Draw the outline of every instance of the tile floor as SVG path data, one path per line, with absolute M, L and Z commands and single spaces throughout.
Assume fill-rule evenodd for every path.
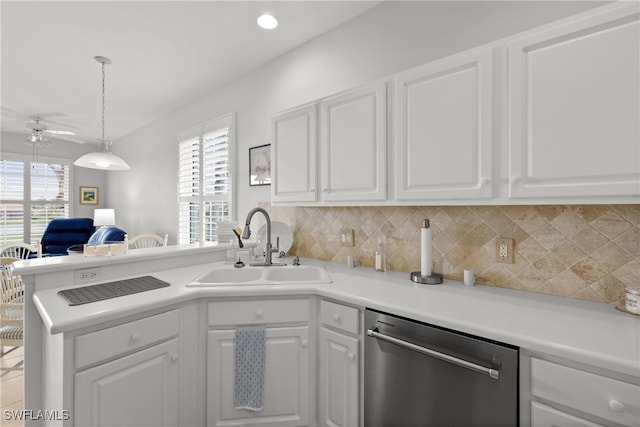
M 5 419 L 5 411 L 18 411 L 23 409 L 23 370 L 14 370 L 0 377 L 0 427 L 14 427 L 23 426 L 22 421 L 10 420 Z M 9 367 L 13 366 L 23 358 L 23 348 L 21 347 L 0 358 L 0 366 L 5 367 Z

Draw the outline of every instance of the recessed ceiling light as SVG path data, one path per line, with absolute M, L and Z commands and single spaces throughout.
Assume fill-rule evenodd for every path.
M 274 29 L 278 26 L 278 22 L 276 18 L 273 16 L 269 14 L 264 14 L 259 17 L 258 16 L 257 22 L 258 24 L 261 28 L 269 30 Z

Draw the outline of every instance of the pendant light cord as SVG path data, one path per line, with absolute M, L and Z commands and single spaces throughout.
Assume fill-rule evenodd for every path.
M 106 63 L 102 62 L 102 143 L 103 141 L 105 152 L 106 150 L 106 143 L 107 145 L 105 138 L 105 81 L 106 77 L 105 68 L 105 64 Z

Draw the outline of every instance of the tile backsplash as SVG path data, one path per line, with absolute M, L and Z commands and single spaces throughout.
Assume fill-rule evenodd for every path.
M 640 283 L 640 205 L 470 206 L 430 207 L 277 207 L 267 203 L 260 205 L 270 212 L 272 219 L 287 223 L 294 232 L 294 243 L 289 254 L 337 262 L 346 262 L 347 255 L 353 255 L 359 265 L 372 266 L 378 236 L 384 235 L 389 270 L 408 272 L 420 270 L 420 229 L 423 219 L 430 219 L 433 236 L 433 270 L 449 279 L 462 280 L 464 268 L 474 270 L 478 283 L 488 285 L 609 303 L 623 302 L 625 286 L 639 287 Z M 495 262 L 495 241 L 498 237 L 514 239 L 514 264 Z M 355 247 L 341 247 L 339 231 L 344 228 L 354 229 Z

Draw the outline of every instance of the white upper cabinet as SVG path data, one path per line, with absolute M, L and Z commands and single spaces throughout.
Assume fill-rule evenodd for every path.
M 561 198 L 610 197 L 631 196 L 637 198 L 640 194 L 640 71 L 640 29 L 637 2 L 618 4 L 565 21 L 562 25 L 552 24 L 510 41 L 508 49 L 509 60 L 510 181 L 509 198 Z
M 312 202 L 317 200 L 317 104 L 309 104 L 272 116 L 272 182 L 271 186 L 273 202 Z
M 638 203 L 640 199 L 640 10 L 638 2 L 615 2 L 592 10 L 420 66 L 391 76 L 389 110 L 393 114 L 387 117 L 387 84 L 377 83 L 330 97 L 274 117 L 274 141 L 272 201 L 328 205 L 361 204 L 418 205 L 457 204 Z
M 397 200 L 414 200 L 437 199 L 443 200 L 487 198 L 492 197 L 492 110 L 493 106 L 492 73 L 493 57 L 491 48 L 468 52 L 423 66 L 398 75 L 394 78 L 395 112 L 396 194 Z
M 386 199 L 386 170 L 387 162 L 386 149 L 386 81 L 358 89 L 320 101 L 320 135 L 321 169 L 320 174 L 322 182 L 321 197 L 322 201 L 377 201 Z

